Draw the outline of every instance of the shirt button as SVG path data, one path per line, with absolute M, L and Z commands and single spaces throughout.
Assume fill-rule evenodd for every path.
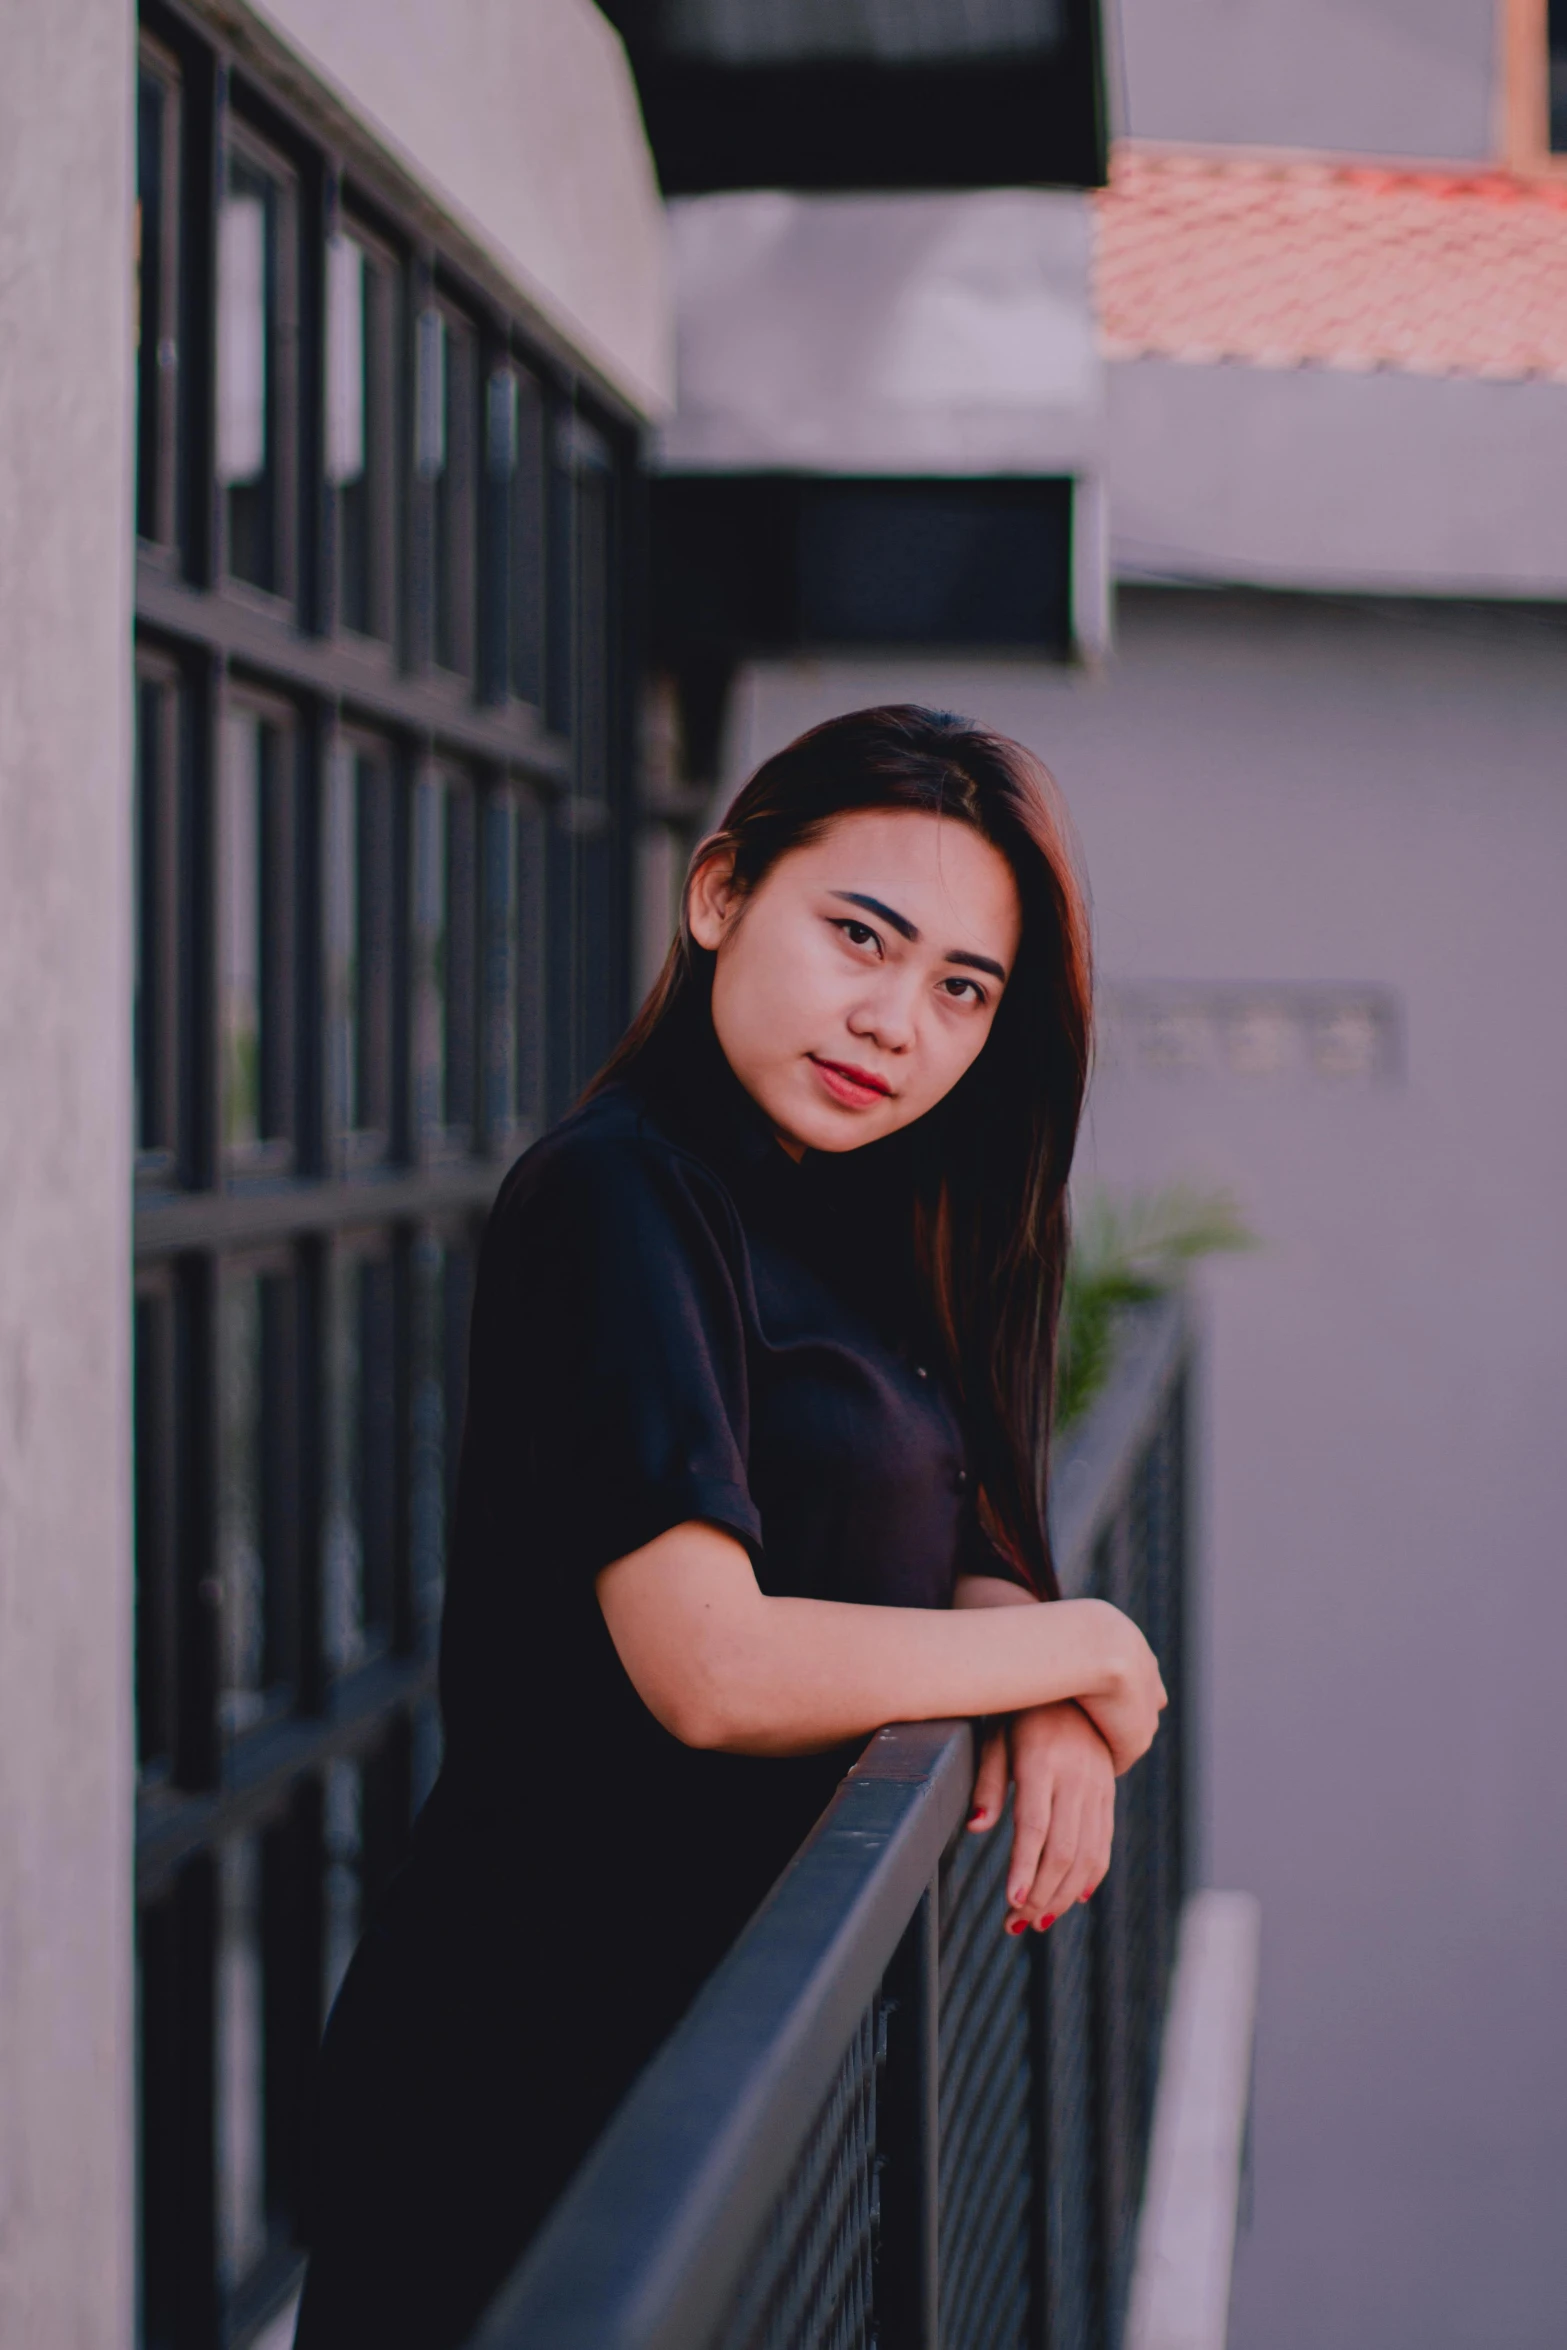
M 915 1365 L 915 1376 L 921 1380 L 927 1380 L 929 1375 L 927 1366 L 919 1365 Z
M 967 1487 L 969 1480 L 968 1472 L 965 1468 L 961 1468 L 956 1471 L 955 1483 L 958 1490 L 963 1490 Z

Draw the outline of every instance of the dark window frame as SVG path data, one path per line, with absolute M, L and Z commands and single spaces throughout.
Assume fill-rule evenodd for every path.
M 628 647 L 581 670 L 571 503 L 532 492 L 539 599 L 530 617 L 536 670 L 548 641 L 561 684 L 549 712 L 514 686 L 509 477 L 492 481 L 483 431 L 489 378 L 515 368 L 547 414 L 590 414 L 615 469 L 616 569 L 630 559 L 638 428 L 629 412 L 417 187 L 260 31 L 206 0 L 142 0 L 149 53 L 180 93 L 160 154 L 177 176 L 176 371 L 155 447 L 166 538 L 137 542 L 138 672 L 178 715 L 150 781 L 156 1049 L 142 1054 L 160 1103 L 139 1168 L 134 1226 L 138 1314 L 138 1823 L 145 2350 L 238 2350 L 284 2300 L 300 2264 L 291 2242 L 299 2096 L 324 2011 L 329 1875 L 349 1872 L 357 1917 L 405 1850 L 412 1807 L 430 1775 L 440 1554 L 461 1421 L 467 1310 L 479 1227 L 507 1162 L 573 1097 L 624 1021 L 632 744 Z M 298 315 L 280 513 L 292 540 L 278 593 L 231 577 L 217 464 L 216 210 L 232 152 L 288 173 L 294 220 L 284 239 Z M 228 1157 L 221 1130 L 222 758 L 226 712 L 260 711 L 281 728 L 293 835 L 279 855 L 292 937 L 279 1017 L 290 1048 L 288 1150 Z M 344 626 L 325 410 L 326 242 L 336 227 L 388 257 L 400 287 L 386 383 L 385 638 Z M 384 764 L 392 835 L 387 1119 L 368 1149 L 342 1130 L 332 1076 L 331 762 L 358 743 Z M 472 1084 L 461 1129 L 417 1120 L 411 948 L 414 792 L 432 767 L 460 773 L 471 799 Z M 428 555 L 418 532 L 412 382 L 414 319 L 424 297 L 451 305 L 474 329 L 471 530 L 474 615 L 468 676 L 439 672 L 430 661 Z M 276 1313 L 251 1372 L 270 1388 L 261 1483 L 272 1577 L 261 1584 L 263 1687 L 219 1722 L 222 1290 L 261 1267 L 274 1283 Z M 257 1837 L 265 2246 L 248 2275 L 224 2283 L 218 2265 L 216 2003 L 226 1848 Z M 325 1644 L 333 1353 L 345 1261 L 376 1287 L 375 1325 L 346 1335 L 376 1355 L 373 1638 L 335 1670 Z M 508 1018 L 495 1028 L 513 1072 L 505 1117 L 490 1117 L 489 903 L 484 870 L 491 809 L 515 809 Z M 593 694 L 610 752 L 609 798 L 589 874 L 579 864 L 579 712 Z M 347 1772 L 359 1823 L 342 1851 L 327 1796 Z
M 138 43 L 138 138 L 143 136 L 141 83 L 155 82 L 161 93 L 161 120 L 158 126 L 158 217 L 149 222 L 138 175 L 137 220 L 137 338 L 138 469 L 137 534 L 140 545 L 171 563 L 177 560 L 179 536 L 179 487 L 184 189 L 184 79 L 178 55 L 143 32 Z

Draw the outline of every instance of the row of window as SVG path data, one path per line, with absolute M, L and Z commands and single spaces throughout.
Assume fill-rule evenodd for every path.
M 144 1904 L 140 1924 L 136 1991 L 142 2043 L 140 2339 L 147 2345 L 237 2344 L 266 2326 L 299 2270 L 293 2220 L 299 2204 L 302 2114 L 308 2109 L 315 2047 L 367 1911 L 406 1851 L 406 1825 L 434 1775 L 436 1726 L 431 1706 L 395 1718 L 363 1751 L 336 1757 L 296 1781 L 286 1802 L 260 1825 L 222 1838 Z
M 299 1172 L 355 1173 L 399 1160 L 512 1151 L 542 1116 L 545 898 L 550 823 L 546 804 L 522 782 L 485 777 L 365 728 L 334 724 L 327 738 L 286 700 L 245 686 L 226 689 L 210 761 L 193 756 L 198 715 L 180 662 L 144 650 L 139 674 L 137 764 L 138 890 L 134 1068 L 138 1172 L 145 1183 L 202 1181 L 204 1092 L 211 1089 L 220 1169 L 228 1179 Z M 211 1039 L 191 1012 L 207 997 Z
M 137 1523 L 137 1718 L 141 1766 L 150 1784 L 212 1785 L 224 1776 L 225 1750 L 252 1728 L 291 1710 L 321 1711 L 336 1683 L 382 1654 L 427 1653 L 439 1608 L 446 1526 L 461 1418 L 472 1243 L 465 1228 L 372 1228 L 233 1252 L 197 1267 L 178 1260 L 141 1270 L 135 1312 Z
M 274 2321 L 297 2279 L 302 2114 L 317 2037 L 368 1903 L 400 1860 L 438 1760 L 433 1653 L 461 1417 L 477 1225 L 505 1163 L 572 1100 L 627 1016 L 629 655 L 623 548 L 633 503 L 634 435 L 400 173 L 291 70 L 286 87 L 226 47 L 204 0 L 143 0 L 139 127 L 135 1040 L 135 1432 L 141 2340 L 144 2350 L 240 2350 Z
M 171 24 L 169 41 L 144 39 L 139 82 L 138 533 L 148 557 L 198 584 L 220 584 L 385 666 L 431 672 L 487 699 L 549 706 L 552 725 L 568 725 L 565 646 L 547 646 L 551 515 L 572 473 L 613 463 L 604 435 L 565 407 L 495 318 L 486 316 L 361 197 L 295 150 L 265 103 L 236 78 L 211 95 Z M 210 165 L 213 115 L 220 123 L 217 206 L 190 199 Z

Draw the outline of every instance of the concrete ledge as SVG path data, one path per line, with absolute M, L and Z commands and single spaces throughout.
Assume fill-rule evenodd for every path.
M 1252 1894 L 1205 1891 L 1191 1895 L 1184 1909 L 1164 2042 L 1126 2336 L 1126 2350 L 1224 2350 L 1243 2145 L 1249 2097 L 1260 1944 L 1260 1905 Z

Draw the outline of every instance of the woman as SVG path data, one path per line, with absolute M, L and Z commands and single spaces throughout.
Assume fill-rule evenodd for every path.
M 302 2350 L 458 2344 L 623 2093 L 802 1840 L 867 1733 L 891 1719 L 991 1716 L 970 1824 L 982 1832 L 1016 1786 L 1007 1931 L 1041 1928 L 1095 1886 L 1109 1861 L 1114 1779 L 1151 1741 L 1165 1694 L 1141 1634 L 1106 1604 L 1055 1598 L 1043 1484 L 1069 1168 L 1088 1060 L 1087 919 L 1051 780 L 1022 748 L 956 718 L 903 706 L 837 718 L 765 763 L 692 863 L 681 935 L 640 1017 L 582 1105 L 512 1169 L 490 1218 L 475 1291 L 469 1396 L 441 1653 L 447 1757 L 403 1871 L 355 1958 L 325 2038 Z

